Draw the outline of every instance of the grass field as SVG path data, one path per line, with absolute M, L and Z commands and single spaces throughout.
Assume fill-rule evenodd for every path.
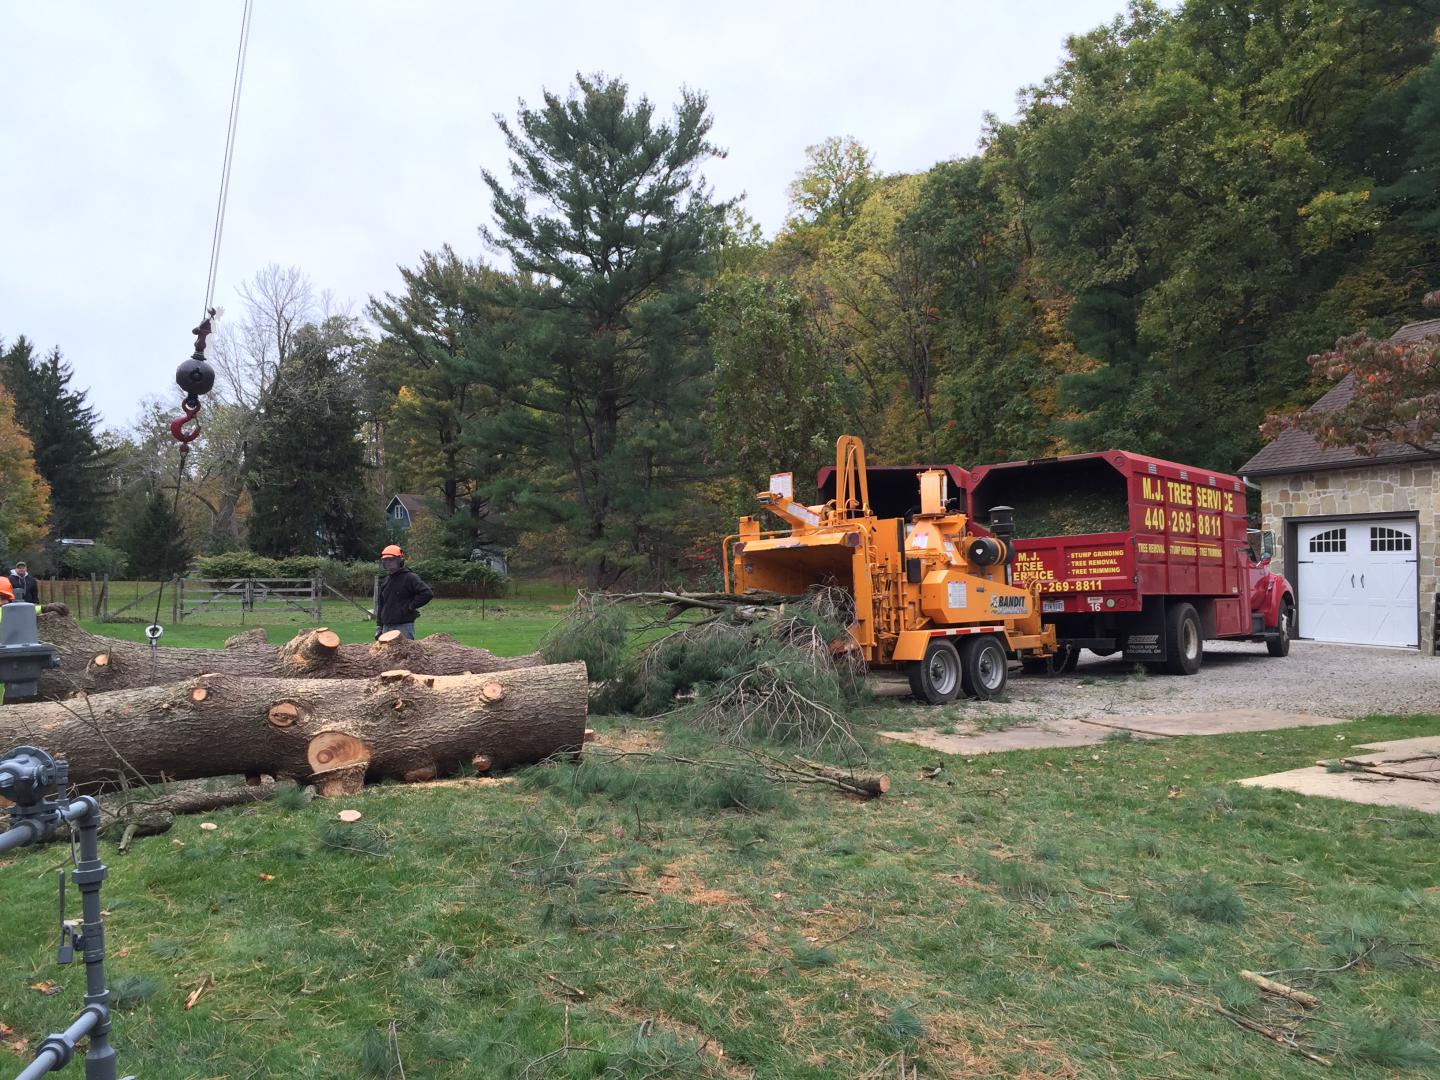
M 1440 732 L 1440 717 L 1373 718 L 1335 727 L 957 759 L 867 738 L 873 762 L 895 781 L 886 797 L 866 803 L 823 789 L 778 787 L 760 778 L 643 760 L 535 767 L 467 787 L 423 790 L 385 785 L 350 800 L 274 803 L 191 818 L 120 857 L 108 844 L 107 939 L 122 1006 L 117 1029 L 122 1069 L 147 1079 L 271 1077 L 677 1077 L 848 1078 L 941 1077 L 1303 1077 L 1322 1068 L 1230 1020 L 1219 1008 L 1297 1038 L 1346 1077 L 1432 1075 L 1440 1060 L 1440 823 L 1423 815 L 1233 786 L 1231 780 L 1326 759 L 1359 742 Z M 78 1008 L 84 972 L 54 966 L 56 847 L 4 859 L 0 1012 L 6 1045 L 34 1045 Z M 608 742 L 713 757 L 688 731 L 595 717 Z M 1241 982 L 1241 969 L 1266 971 L 1321 998 L 1313 1013 Z M 548 608 L 514 612 L 514 652 L 531 648 L 519 625 L 557 615 Z M 341 827 L 334 813 L 350 805 L 364 812 L 360 824 Z M 49 979 L 64 988 L 54 998 L 30 988 Z
M 417 636 L 444 631 L 466 645 L 483 647 L 502 655 L 517 655 L 531 651 L 541 636 L 565 614 L 574 595 L 575 587 L 548 583 L 525 583 L 517 585 L 512 596 L 488 600 L 436 599 L 424 608 L 417 626 Z M 219 647 L 232 634 L 258 626 L 264 627 L 271 643 L 283 643 L 304 627 L 315 625 L 315 620 L 301 611 L 277 607 L 243 614 L 237 610 L 205 611 L 174 624 L 167 599 L 162 605 L 163 643 L 168 646 Z M 372 640 L 375 626 L 355 604 L 331 597 L 322 606 L 321 623 L 334 629 L 347 643 Z M 94 633 L 135 641 L 144 641 L 144 627 L 154 615 L 153 599 L 125 614 L 137 616 L 132 620 L 106 622 L 82 617 L 81 624 Z M 128 599 L 136 583 L 116 583 L 116 592 Z

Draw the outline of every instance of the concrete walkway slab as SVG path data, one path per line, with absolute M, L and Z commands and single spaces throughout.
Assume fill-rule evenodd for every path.
M 1310 767 L 1237 781 L 1240 785 L 1285 790 L 1299 794 L 1338 799 L 1360 804 L 1412 809 L 1440 815 L 1440 783 L 1417 780 L 1392 779 L 1351 772 L 1331 773 L 1320 767 Z
M 1272 788 L 1321 797 L 1335 798 L 1360 804 L 1407 808 L 1440 815 L 1440 737 L 1430 736 L 1368 744 L 1355 749 L 1370 751 L 1364 754 L 1349 753 L 1345 759 L 1383 769 L 1387 775 L 1362 771 L 1330 772 L 1319 765 L 1237 781 L 1244 786 Z
M 1089 718 L 1081 722 L 1131 731 L 1136 734 L 1173 737 L 1200 735 L 1218 735 L 1338 724 L 1348 722 L 1340 718 L 1269 709 L 1230 709 L 1196 713 L 1162 714 Z
M 922 746 L 947 754 L 965 756 L 1021 750 L 1078 747 L 1099 743 L 1113 734 L 1113 730 L 1072 719 L 1060 719 L 1038 724 L 1029 724 L 997 731 L 959 731 L 955 734 L 942 734 L 934 729 L 899 732 L 882 732 L 880 737 Z
M 915 744 L 953 755 L 973 755 L 1020 750 L 1060 748 L 1093 745 L 1121 730 L 1143 739 L 1226 734 L 1345 723 L 1342 719 L 1274 710 L 1236 709 L 1216 712 L 1056 719 L 994 731 L 965 730 L 964 723 L 957 724 L 956 734 L 942 734 L 934 729 L 880 733 L 883 738 Z

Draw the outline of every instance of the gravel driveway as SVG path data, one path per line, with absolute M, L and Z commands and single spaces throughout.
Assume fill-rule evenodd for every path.
M 988 714 L 1054 719 L 1161 713 L 1187 713 L 1239 708 L 1270 709 L 1346 718 L 1382 713 L 1440 715 L 1440 659 L 1405 650 L 1359 647 L 1296 641 L 1286 658 L 1270 658 L 1261 643 L 1206 642 L 1203 669 L 1196 676 L 1136 675 L 1136 664 L 1115 657 L 1101 658 L 1085 652 L 1074 675 L 1051 678 L 1028 676 L 1012 669 L 1007 702 L 967 702 L 954 710 L 957 719 Z

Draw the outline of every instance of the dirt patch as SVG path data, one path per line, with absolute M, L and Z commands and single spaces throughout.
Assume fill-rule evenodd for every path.
M 653 728 L 618 727 L 614 729 L 599 731 L 588 741 L 590 745 L 627 753 L 656 751 L 662 747 L 664 742 L 664 733 Z

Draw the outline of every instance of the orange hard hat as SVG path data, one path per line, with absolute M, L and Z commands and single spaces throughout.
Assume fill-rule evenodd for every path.
M 12 583 L 6 575 L 0 574 L 0 596 L 4 596 L 12 600 L 14 599 L 14 592 Z
M 398 545 L 390 544 L 383 549 L 380 554 L 380 558 L 391 557 L 404 558 L 404 552 Z

